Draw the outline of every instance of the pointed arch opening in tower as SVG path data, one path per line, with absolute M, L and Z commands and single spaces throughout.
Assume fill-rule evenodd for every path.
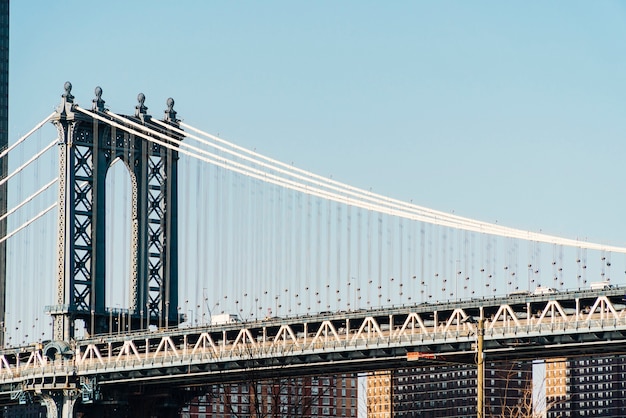
M 110 332 L 116 332 L 126 322 L 124 317 L 128 318 L 130 303 L 130 291 L 129 287 L 132 257 L 131 244 L 131 198 L 132 190 L 130 173 L 124 162 L 118 158 L 111 163 L 106 175 L 106 189 L 105 216 L 106 228 L 105 239 L 106 245 L 105 302 L 110 314 Z

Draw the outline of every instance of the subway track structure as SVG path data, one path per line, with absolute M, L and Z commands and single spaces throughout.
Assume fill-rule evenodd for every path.
M 116 333 L 75 340 L 66 345 L 55 342 L 11 348 L 0 352 L 0 398 L 6 401 L 41 398 L 44 403 L 62 390 L 67 403 L 79 398 L 85 406 L 93 402 L 117 404 L 132 394 L 149 399 L 148 393 L 172 403 L 171 396 L 190 397 L 207 385 L 218 382 L 250 380 L 250 376 L 260 379 L 282 376 L 319 375 L 452 362 L 474 363 L 479 321 L 483 323 L 485 358 L 491 360 L 521 360 L 587 354 L 626 354 L 626 307 L 623 288 L 602 290 L 579 290 L 540 295 L 524 294 L 505 297 L 333 313 L 194 327 L 181 327 L 148 331 Z

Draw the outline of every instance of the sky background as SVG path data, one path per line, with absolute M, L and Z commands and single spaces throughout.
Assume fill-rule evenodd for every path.
M 10 36 L 10 137 L 13 141 L 53 111 L 60 99 L 65 81 L 71 80 L 76 101 L 89 109 L 95 86 L 102 86 L 107 107 L 117 113 L 133 113 L 137 94 L 143 91 L 150 113 L 161 118 L 167 97 L 174 97 L 179 117 L 189 124 L 269 156 L 358 187 L 439 210 L 507 226 L 626 246 L 625 195 L 622 185 L 626 176 L 626 3 L 614 1 L 593 2 L 571 1 L 530 2 L 462 1 L 333 2 L 119 1 L 95 2 L 61 1 L 11 1 Z
M 274 158 L 351 185 L 446 212 L 513 227 L 626 247 L 626 196 L 623 185 L 626 174 L 626 3 L 615 1 L 500 2 L 496 1 L 329 1 L 299 2 L 266 0 L 262 2 L 128 0 L 12 0 L 10 14 L 10 141 L 16 140 L 56 108 L 66 80 L 72 82 L 77 102 L 89 109 L 95 86 L 102 86 L 107 107 L 119 114 L 133 114 L 137 94 L 143 91 L 151 114 L 161 117 L 167 97 L 174 97 L 179 117 L 187 123 Z M 20 341 L 22 330 L 15 329 L 14 343 Z

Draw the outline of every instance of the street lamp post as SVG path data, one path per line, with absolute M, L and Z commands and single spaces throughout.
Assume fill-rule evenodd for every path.
M 477 418 L 484 418 L 484 320 L 481 309 L 480 317 L 478 318 L 471 316 L 466 317 L 462 322 L 468 322 L 466 323 L 476 324 L 476 354 L 477 376 Z
M 478 318 L 477 329 L 477 418 L 484 418 L 484 355 L 483 350 L 484 328 L 484 318 Z

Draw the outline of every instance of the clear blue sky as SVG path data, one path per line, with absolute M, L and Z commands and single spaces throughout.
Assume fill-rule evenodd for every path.
M 14 140 L 51 112 L 60 100 L 64 81 L 72 81 L 77 102 L 89 108 L 95 86 L 102 86 L 107 106 L 116 113 L 133 113 L 138 92 L 144 92 L 150 113 L 161 117 L 167 97 L 174 97 L 179 116 L 187 123 L 270 156 L 359 187 L 444 211 L 519 228 L 622 245 L 626 245 L 626 195 L 623 185 L 626 174 L 626 3 L 567 1 L 537 2 L 459 1 L 228 2 L 224 1 L 11 1 L 10 80 L 10 134 Z

